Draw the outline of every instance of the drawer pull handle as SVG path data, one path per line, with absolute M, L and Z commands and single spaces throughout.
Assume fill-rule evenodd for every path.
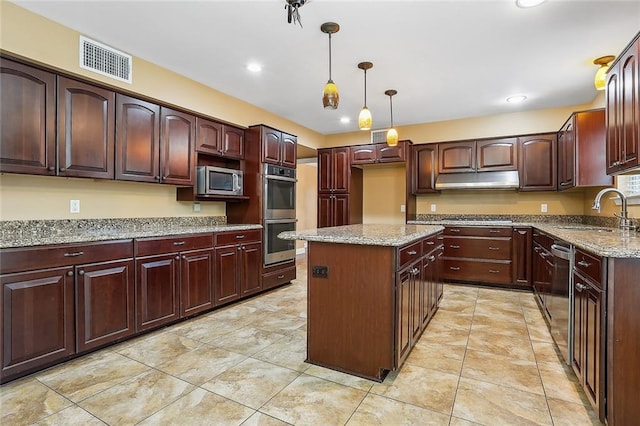
M 412 256 L 417 254 L 417 251 L 413 250 L 407 252 L 408 255 L 412 255 Z
M 536 253 L 540 251 L 542 249 L 539 247 L 535 247 L 534 250 Z
M 496 273 L 500 273 L 500 270 L 496 270 L 490 269 L 489 272 L 494 274 Z
M 429 245 L 433 245 L 436 243 L 433 241 L 427 241 L 426 244 Z
M 587 289 L 587 286 L 581 283 L 576 282 L 575 287 L 576 285 L 576 289 L 580 292 Z
M 236 237 L 234 238 L 239 239 L 244 239 L 245 237 L 245 235 L 236 235 Z
M 454 249 L 458 249 L 461 247 L 458 245 L 450 245 L 450 248 Z
M 592 265 L 584 260 L 582 260 L 578 262 L 577 261 L 578 265 L 579 265 L 586 268 L 586 267 L 590 267 L 588 266 Z
M 449 230 L 452 232 L 457 233 L 461 232 L 460 231 L 460 229 L 454 228 Z
M 176 246 L 180 246 L 185 245 L 186 242 L 184 241 L 176 241 L 178 242 L 174 242 L 173 245 Z
M 498 247 L 494 247 L 490 246 L 489 249 L 490 250 L 492 250 L 497 251 L 501 249 Z
M 277 278 L 278 279 L 282 279 L 286 276 L 283 274 L 282 275 L 278 275 Z
M 413 268 L 411 271 L 412 275 L 416 276 L 417 275 L 419 274 L 420 270 L 417 268 Z
M 79 252 L 65 253 L 64 253 L 63 257 L 74 257 L 81 256 L 85 253 L 82 251 L 77 251 Z
M 502 231 L 498 230 L 489 230 L 490 233 L 499 233 Z
M 436 256 L 433 255 L 429 256 L 429 261 L 433 262 L 434 260 L 435 262 L 435 257 Z
M 453 267 L 453 266 L 448 269 L 455 271 L 458 271 L 462 268 L 458 267 Z

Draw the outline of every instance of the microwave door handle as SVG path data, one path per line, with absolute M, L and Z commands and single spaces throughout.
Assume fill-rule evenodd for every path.
M 233 183 L 234 191 L 240 191 L 239 178 L 237 174 L 233 174 Z

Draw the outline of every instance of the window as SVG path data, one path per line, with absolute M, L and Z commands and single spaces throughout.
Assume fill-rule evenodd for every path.
M 616 179 L 616 187 L 621 191 L 627 196 L 628 204 L 635 205 L 640 205 L 640 175 L 628 175 L 624 176 L 618 176 Z

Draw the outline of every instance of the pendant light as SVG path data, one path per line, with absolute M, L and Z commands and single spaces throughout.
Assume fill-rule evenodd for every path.
M 398 134 L 396 130 L 393 125 L 393 114 L 392 97 L 397 94 L 397 90 L 390 89 L 385 91 L 385 94 L 389 96 L 390 104 L 391 119 L 390 121 L 391 125 L 388 131 L 387 130 L 386 141 L 388 146 L 396 146 L 398 143 Z
M 325 109 L 338 109 L 339 95 L 337 87 L 333 81 L 331 75 L 331 35 L 339 31 L 340 28 L 338 24 L 333 22 L 326 22 L 321 25 L 321 31 L 329 35 L 329 79 L 324 88 L 322 101 Z
M 362 62 L 358 64 L 358 68 L 364 70 L 364 105 L 362 109 L 359 114 L 358 123 L 360 130 L 370 130 L 372 125 L 372 117 L 370 112 L 366 104 L 366 74 L 367 70 L 372 68 L 373 64 L 370 62 Z
M 609 65 L 615 58 L 615 56 L 608 55 L 608 56 L 599 57 L 592 62 L 596 65 L 600 65 L 600 67 L 595 74 L 594 83 L 596 90 L 604 90 L 606 85 L 606 74 L 609 69 Z

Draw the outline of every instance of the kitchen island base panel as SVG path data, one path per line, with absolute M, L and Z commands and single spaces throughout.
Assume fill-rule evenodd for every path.
M 395 247 L 346 244 L 335 244 L 309 241 L 308 250 L 308 301 L 307 362 L 378 381 L 382 380 L 388 370 L 396 369 L 394 347 L 395 283 Z M 327 267 L 327 278 L 314 276 L 313 269 L 317 266 Z

